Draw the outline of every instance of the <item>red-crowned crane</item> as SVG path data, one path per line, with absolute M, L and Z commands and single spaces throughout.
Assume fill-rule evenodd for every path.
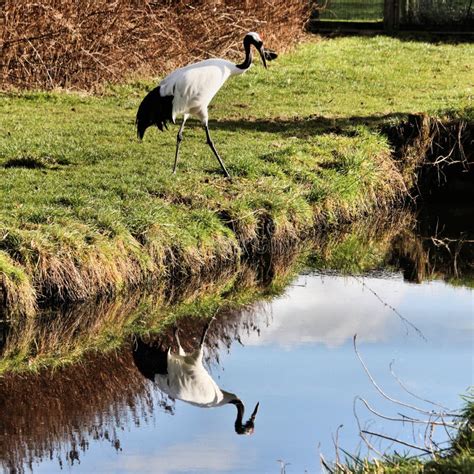
M 207 332 L 213 319 L 213 317 L 206 325 L 203 331 L 199 347 L 190 354 L 186 354 L 180 343 L 177 329 L 175 329 L 174 335 L 178 344 L 178 354 L 173 354 L 170 348 L 166 349 L 146 342 L 138 338 L 133 348 L 133 358 L 136 366 L 143 376 L 154 382 L 162 392 L 174 399 L 178 399 L 190 404 L 204 408 L 218 407 L 228 404 L 234 404 L 238 410 L 234 425 L 235 432 L 240 435 L 244 434 L 248 435 L 254 433 L 254 424 L 259 406 L 258 402 L 248 421 L 243 424 L 243 419 L 245 407 L 242 401 L 234 394 L 221 389 L 211 377 L 203 365 L 203 348 Z
M 176 173 L 180 144 L 183 138 L 183 128 L 190 115 L 197 117 L 202 123 L 205 129 L 208 144 L 216 157 L 226 177 L 231 178 L 211 139 L 208 126 L 208 105 L 219 90 L 230 76 L 239 75 L 248 70 L 252 64 L 252 45 L 259 51 L 265 69 L 267 60 L 275 59 L 278 55 L 272 51 L 265 51 L 262 40 L 256 32 L 250 32 L 244 38 L 243 43 L 246 57 L 242 63 L 236 64 L 224 59 L 210 59 L 191 64 L 173 71 L 160 82 L 158 86 L 149 92 L 140 104 L 136 117 L 137 134 L 141 141 L 148 126 L 156 125 L 162 132 L 168 121 L 175 123 L 176 117 L 182 114 L 183 120 L 178 132 L 173 173 Z

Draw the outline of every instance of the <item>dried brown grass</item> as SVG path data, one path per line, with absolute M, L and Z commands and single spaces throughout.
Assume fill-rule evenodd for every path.
M 36 310 L 36 292 L 27 278 L 17 264 L 4 252 L 0 250 L 0 320 L 2 317 L 2 308 L 10 308 L 15 309 L 18 313 L 29 316 L 34 314 Z
M 118 82 L 138 74 L 149 77 L 158 75 L 189 62 L 211 56 L 235 57 L 241 54 L 242 35 L 251 30 L 257 30 L 272 48 L 284 50 L 301 37 L 307 15 L 309 2 L 294 0 L 211 1 L 167 0 L 150 1 L 146 0 L 88 0 L 77 2 L 62 0 L 47 0 L 40 2 L 28 0 L 6 0 L 3 6 L 1 40 L 1 87 L 34 88 L 48 89 L 57 88 L 94 89 L 104 82 Z
M 113 449 L 120 449 L 120 433 L 134 424 L 148 423 L 159 417 L 161 411 L 173 412 L 174 404 L 141 375 L 135 366 L 132 356 L 132 342 L 126 344 L 119 350 L 106 353 L 90 352 L 81 362 L 53 369 L 43 369 L 35 373 L 5 374 L 0 377 L 0 468 L 8 472 L 26 472 L 28 467 L 42 460 L 56 458 L 59 464 L 70 465 L 79 462 L 93 440 L 109 441 Z M 91 308 L 93 317 L 86 308 L 77 315 L 70 313 L 54 315 L 38 323 L 32 332 L 39 344 L 41 350 L 53 341 L 49 333 L 59 331 L 55 338 L 66 337 L 69 343 L 83 331 L 95 333 L 94 320 L 98 317 L 113 323 L 118 322 L 139 301 L 124 301 L 123 306 L 113 303 L 101 305 L 100 316 Z M 206 361 L 208 365 L 218 363 L 220 348 L 227 348 L 245 332 L 249 333 L 260 330 L 255 315 L 256 307 L 250 306 L 241 310 L 224 308 L 213 323 L 207 337 L 206 348 Z M 205 323 L 202 318 L 184 317 L 179 322 L 181 343 L 186 350 L 191 351 L 195 349 Z M 177 349 L 171 326 L 158 335 L 148 335 L 149 340 L 157 339 Z M 24 327 L 11 329 L 21 342 Z
M 83 363 L 51 371 L 46 371 L 28 376 L 9 375 L 0 379 L 0 405 L 2 413 L 0 420 L 0 468 L 6 472 L 27 472 L 36 463 L 54 456 L 60 465 L 77 462 L 93 439 L 108 440 L 115 449 L 120 449 L 119 433 L 129 419 L 139 424 L 143 412 L 151 417 L 153 409 L 160 407 L 165 408 L 165 401 L 157 398 L 151 387 L 135 368 L 128 350 L 117 353 L 93 356 Z

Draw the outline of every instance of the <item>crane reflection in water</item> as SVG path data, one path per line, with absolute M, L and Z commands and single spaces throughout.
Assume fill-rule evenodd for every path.
M 161 391 L 173 399 L 178 399 L 192 405 L 204 408 L 220 407 L 230 403 L 236 406 L 237 412 L 234 426 L 236 434 L 243 435 L 249 435 L 253 433 L 255 428 L 255 420 L 260 403 L 257 403 L 249 419 L 243 424 L 245 408 L 244 404 L 237 395 L 220 388 L 207 371 L 203 364 L 203 349 L 207 333 L 214 318 L 208 321 L 203 330 L 199 346 L 191 353 L 186 353 L 182 347 L 179 338 L 177 327 L 174 331 L 174 336 L 178 345 L 178 354 L 171 353 L 171 347 L 164 347 L 162 341 L 146 342 L 138 337 L 132 349 L 135 364 L 142 375 L 156 384 Z

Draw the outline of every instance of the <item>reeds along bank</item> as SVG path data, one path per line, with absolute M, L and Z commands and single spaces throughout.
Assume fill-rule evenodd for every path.
M 281 51 L 286 49 L 301 37 L 309 3 L 296 0 L 276 0 L 271 2 L 226 0 L 216 1 L 163 0 L 154 2 L 125 0 L 110 3 L 106 0 L 75 2 L 63 0 L 49 0 L 38 2 L 6 0 L 3 6 L 3 28 L 0 39 L 2 43 L 1 89 L 10 87 L 51 89 L 56 88 L 95 89 L 105 82 L 119 82 L 136 77 L 156 77 L 174 68 L 209 55 L 231 57 L 239 48 L 243 31 L 258 30 L 269 44 Z

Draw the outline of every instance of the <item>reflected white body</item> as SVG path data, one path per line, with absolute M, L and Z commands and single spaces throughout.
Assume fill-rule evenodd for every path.
M 203 352 L 202 347 L 191 354 L 186 354 L 179 344 L 179 354 L 172 354 L 169 350 L 167 357 L 167 375 L 155 374 L 155 381 L 161 390 L 172 398 L 181 400 L 194 405 L 207 408 L 220 406 L 228 403 L 232 400 L 237 398 L 236 395 L 222 390 L 218 386 L 204 367 L 202 363 L 203 357 Z
M 223 59 L 208 59 L 178 69 L 174 71 L 162 80 L 160 84 L 160 95 L 165 96 L 174 95 L 172 109 L 172 119 L 174 123 L 178 115 L 182 114 L 186 117 L 192 115 L 200 119 L 203 123 L 207 123 L 208 117 L 207 107 L 215 95 L 230 76 L 243 74 L 247 69 L 238 68 L 234 63 Z

